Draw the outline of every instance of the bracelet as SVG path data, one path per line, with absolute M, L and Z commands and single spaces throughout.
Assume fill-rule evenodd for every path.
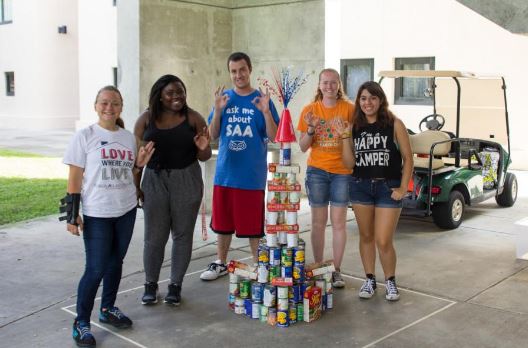
M 315 134 L 315 130 L 311 132 L 308 131 L 306 134 L 309 136 L 313 136 Z

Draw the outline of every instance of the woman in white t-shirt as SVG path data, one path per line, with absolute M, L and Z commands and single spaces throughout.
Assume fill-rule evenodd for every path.
M 105 86 L 96 94 L 95 109 L 99 118 L 98 122 L 77 132 L 68 146 L 63 162 L 69 166 L 68 193 L 64 200 L 67 205 L 60 210 L 67 212 L 67 229 L 71 234 L 79 236 L 82 230 L 85 248 L 86 260 L 85 270 L 78 287 L 77 316 L 73 325 L 73 338 L 79 346 L 95 346 L 96 342 L 90 331 L 90 318 L 98 288 L 102 280 L 103 286 L 99 321 L 121 329 L 132 326 L 132 321 L 115 306 L 115 302 L 122 273 L 122 264 L 132 236 L 136 214 L 137 198 L 133 172 L 148 162 L 154 150 L 152 142 L 137 150 L 135 138 L 132 133 L 124 129 L 124 123 L 120 117 L 123 101 L 119 90 L 112 86 Z M 79 214 L 81 201 L 83 218 Z

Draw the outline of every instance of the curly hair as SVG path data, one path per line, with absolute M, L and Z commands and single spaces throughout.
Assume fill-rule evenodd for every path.
M 377 112 L 377 118 L 376 122 L 383 128 L 391 126 L 394 124 L 395 115 L 388 109 L 388 102 L 385 94 L 381 86 L 377 82 L 371 81 L 367 81 L 359 87 L 355 102 L 356 107 L 354 114 L 354 127 L 356 130 L 367 125 L 368 123 L 365 113 L 361 109 L 360 104 L 360 100 L 362 92 L 366 90 L 372 95 L 378 97 L 380 101 L 380 106 Z

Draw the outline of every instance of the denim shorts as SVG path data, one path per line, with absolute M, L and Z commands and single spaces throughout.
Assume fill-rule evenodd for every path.
M 397 179 L 365 179 L 363 178 L 351 177 L 349 189 L 350 201 L 352 204 L 373 205 L 377 207 L 388 208 L 402 208 L 402 201 L 395 200 L 391 198 L 392 188 L 396 188 L 400 186 L 401 180 Z
M 349 174 L 335 174 L 314 167 L 308 166 L 306 173 L 306 177 L 305 186 L 309 201 L 310 206 L 315 208 L 320 207 L 326 207 L 330 203 L 331 206 L 344 207 L 348 206 L 349 197 L 348 195 L 350 176 Z

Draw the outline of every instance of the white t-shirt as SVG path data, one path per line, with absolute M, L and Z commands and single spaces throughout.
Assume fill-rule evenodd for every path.
M 96 123 L 88 127 L 78 131 L 73 137 L 66 151 L 63 162 L 65 164 L 84 168 L 81 197 L 83 214 L 94 217 L 118 217 L 123 215 L 134 208 L 137 203 L 135 186 L 132 172 L 136 156 L 136 141 L 134 135 L 130 132 L 121 128 L 116 131 L 110 131 L 103 128 Z

